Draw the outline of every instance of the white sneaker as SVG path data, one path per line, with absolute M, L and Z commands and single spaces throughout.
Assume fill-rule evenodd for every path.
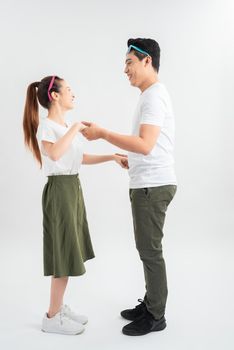
M 88 320 L 87 316 L 83 315 L 79 315 L 72 311 L 69 306 L 65 304 L 66 305 L 62 305 L 61 310 L 67 317 L 74 321 L 84 325 L 88 322 Z
M 47 313 L 45 315 L 42 322 L 42 331 L 52 333 L 56 333 L 68 335 L 74 335 L 82 333 L 84 329 L 83 325 L 70 319 L 60 310 L 56 315 L 50 318 L 48 318 Z

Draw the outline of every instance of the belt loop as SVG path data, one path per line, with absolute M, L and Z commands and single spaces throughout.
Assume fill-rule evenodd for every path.
M 148 188 L 143 188 L 144 191 L 147 196 L 148 193 Z

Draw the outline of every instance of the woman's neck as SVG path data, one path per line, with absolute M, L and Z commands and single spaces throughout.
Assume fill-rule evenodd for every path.
M 66 111 L 59 106 L 53 105 L 55 106 L 51 106 L 48 113 L 48 118 L 51 119 L 56 122 L 63 125 L 65 124 L 65 115 Z

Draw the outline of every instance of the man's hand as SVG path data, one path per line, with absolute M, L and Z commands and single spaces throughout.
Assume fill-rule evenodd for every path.
M 82 120 L 82 125 L 83 123 L 86 127 L 81 131 L 84 137 L 86 137 L 86 139 L 90 141 L 92 140 L 96 140 L 102 137 L 104 130 L 96 124 L 94 123 L 83 121 Z
M 114 159 L 122 168 L 129 169 L 128 160 L 128 156 L 123 154 L 119 154 L 117 153 L 113 155 Z

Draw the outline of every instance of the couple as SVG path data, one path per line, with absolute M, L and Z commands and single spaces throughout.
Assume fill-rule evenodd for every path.
M 42 331 L 66 334 L 78 334 L 84 332 L 84 326 L 88 321 L 86 316 L 77 314 L 62 302 L 69 276 L 78 276 L 85 273 L 84 262 L 95 257 L 90 237 L 81 185 L 78 176 L 80 164 L 95 164 L 113 160 L 124 168 L 129 168 L 130 182 L 130 189 L 129 193 L 131 202 L 136 246 L 144 268 L 146 292 L 143 300 L 139 299 L 140 304 L 132 309 L 122 310 L 121 316 L 130 321 L 121 331 L 126 335 L 135 336 L 162 330 L 166 327 L 165 312 L 167 296 L 167 280 L 162 248 L 163 228 L 167 208 L 176 193 L 176 179 L 173 166 L 174 118 L 169 96 L 166 89 L 158 80 L 158 74 L 160 58 L 160 47 L 154 39 L 128 39 L 125 66 L 125 71 L 132 86 L 138 87 L 141 92 L 133 120 L 132 136 L 117 134 L 90 122 L 75 123 L 71 124 L 65 121 L 65 113 L 73 107 L 74 96 L 66 81 L 56 76 L 49 76 L 28 86 L 23 123 L 25 143 L 43 168 L 48 180 L 44 187 L 42 195 L 44 276 L 51 276 L 51 290 L 49 311 L 43 316 Z M 82 133 L 88 140 L 102 139 L 128 152 L 128 158 L 123 154 L 105 155 L 96 155 L 84 154 L 78 132 Z M 39 102 L 48 112 L 48 117 L 39 122 Z

